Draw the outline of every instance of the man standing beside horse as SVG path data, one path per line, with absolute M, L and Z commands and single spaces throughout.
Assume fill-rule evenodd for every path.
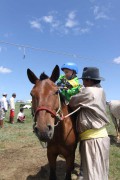
M 80 140 L 80 148 L 81 164 L 81 168 L 82 170 L 78 178 L 78 180 L 108 180 L 109 164 L 109 153 L 110 141 L 105 127 L 109 122 L 106 111 L 106 99 L 104 91 L 100 84 L 101 80 L 103 80 L 103 79 L 99 74 L 99 69 L 95 67 L 86 67 L 83 69 L 82 78 L 84 87 L 80 89 L 80 92 L 76 95 L 72 96 L 69 105 L 73 110 L 79 108 L 77 107 L 81 107 L 79 113 L 78 111 L 77 126 L 77 130 L 79 134 Z

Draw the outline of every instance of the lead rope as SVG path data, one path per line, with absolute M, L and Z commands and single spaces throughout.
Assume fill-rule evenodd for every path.
M 62 119 L 59 115 L 60 110 L 61 112 L 61 105 L 60 96 L 58 92 L 59 105 L 59 107 L 56 113 L 58 115 L 56 115 L 59 120 L 63 120 L 70 116 L 79 110 L 80 110 L 81 107 L 78 107 L 77 109 L 70 113 L 65 116 L 64 117 L 62 113 Z M 53 126 L 57 126 L 58 125 L 60 121 L 58 121 L 56 125 Z
M 77 109 L 65 116 L 63 116 L 61 120 L 63 120 L 68 117 L 70 116 L 79 110 L 80 110 L 81 107 L 78 107 Z

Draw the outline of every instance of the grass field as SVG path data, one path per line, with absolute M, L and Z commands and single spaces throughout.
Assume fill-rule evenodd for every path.
M 9 116 L 9 112 L 7 112 L 6 117 L 4 121 L 4 128 L 0 129 L 0 156 L 2 156 L 4 152 L 11 151 L 14 149 L 16 150 L 24 147 L 39 146 L 39 144 L 38 140 L 34 134 L 32 128 L 33 122 L 31 114 L 31 110 L 25 109 L 24 112 L 26 116 L 26 120 L 25 123 L 17 123 L 16 120 L 16 116 L 15 118 L 15 122 L 13 125 L 9 123 L 8 124 Z M 110 157 L 110 165 L 109 180 L 119 180 L 120 178 L 120 144 L 116 144 L 115 140 L 115 136 L 116 134 L 114 126 L 112 122 L 111 122 L 109 126 L 107 127 L 108 133 L 111 138 Z M 17 116 L 17 114 L 19 110 L 19 103 L 16 104 L 16 110 L 15 112 Z M 2 178 L 6 180 L 8 178 Z M 1 167 L 1 163 L 0 166 Z M 0 170 L 1 172 L 1 169 Z M 1 180 L 1 178 L 0 179 Z
M 120 144 L 117 144 L 116 141 L 116 137 L 115 139 L 116 133 L 115 128 L 113 123 L 112 122 L 111 117 L 110 120 L 110 125 L 107 127 L 108 133 L 111 139 L 110 154 L 110 167 L 109 176 L 110 180 L 119 180 L 120 178 Z

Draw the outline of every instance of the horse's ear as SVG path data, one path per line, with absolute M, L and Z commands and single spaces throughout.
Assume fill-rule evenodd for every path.
M 28 78 L 29 79 L 31 83 L 35 84 L 38 79 L 34 73 L 28 68 L 27 70 L 27 74 Z
M 58 65 L 56 65 L 52 72 L 50 79 L 54 82 L 56 82 L 58 79 L 60 75 L 60 70 Z

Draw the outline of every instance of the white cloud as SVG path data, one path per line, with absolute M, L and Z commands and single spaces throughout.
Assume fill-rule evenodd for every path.
M 0 66 L 0 73 L 6 74 L 7 73 L 11 73 L 13 71 L 10 69 L 6 68 L 2 66 Z
M 59 21 L 56 21 L 51 24 L 53 28 L 56 28 L 60 26 L 60 25 Z
M 93 11 L 94 15 L 96 20 L 101 19 L 108 19 L 110 18 L 106 15 L 105 8 L 103 7 L 100 8 L 99 6 L 94 6 Z
M 78 23 L 70 19 L 68 19 L 65 25 L 66 27 L 71 28 L 75 27 L 77 24 Z
M 88 28 L 84 28 L 78 27 L 74 29 L 74 33 L 77 35 L 85 34 L 89 32 L 91 30 Z
M 91 21 L 86 21 L 86 24 L 89 26 L 94 26 L 94 23 L 90 22 Z
M 69 19 L 74 19 L 76 16 L 76 12 L 75 11 L 71 11 L 68 15 Z
M 42 27 L 39 21 L 40 20 L 34 20 L 29 22 L 32 28 L 39 29 L 42 33 Z
M 117 64 L 120 64 L 120 56 L 118 57 L 113 59 L 113 62 Z
M 77 14 L 73 11 L 71 11 L 68 15 L 67 22 L 66 20 L 65 27 L 72 28 L 78 25 L 78 23 L 76 19 L 75 21 L 76 15 Z
M 51 11 L 53 12 L 48 12 L 48 15 L 45 15 L 39 18 L 37 18 L 34 20 L 29 21 L 30 24 L 32 28 L 34 28 L 39 29 L 42 33 L 44 29 L 51 33 L 55 33 L 54 32 L 60 35 L 66 35 L 70 34 L 77 35 L 88 33 L 94 24 L 92 22 L 88 21 L 84 22 L 83 28 L 82 26 L 81 28 L 79 21 L 76 11 L 70 11 L 67 15 L 66 17 L 62 17 L 55 11 Z
M 43 21 L 47 23 L 52 23 L 53 21 L 53 16 L 51 15 L 47 16 L 43 16 Z

